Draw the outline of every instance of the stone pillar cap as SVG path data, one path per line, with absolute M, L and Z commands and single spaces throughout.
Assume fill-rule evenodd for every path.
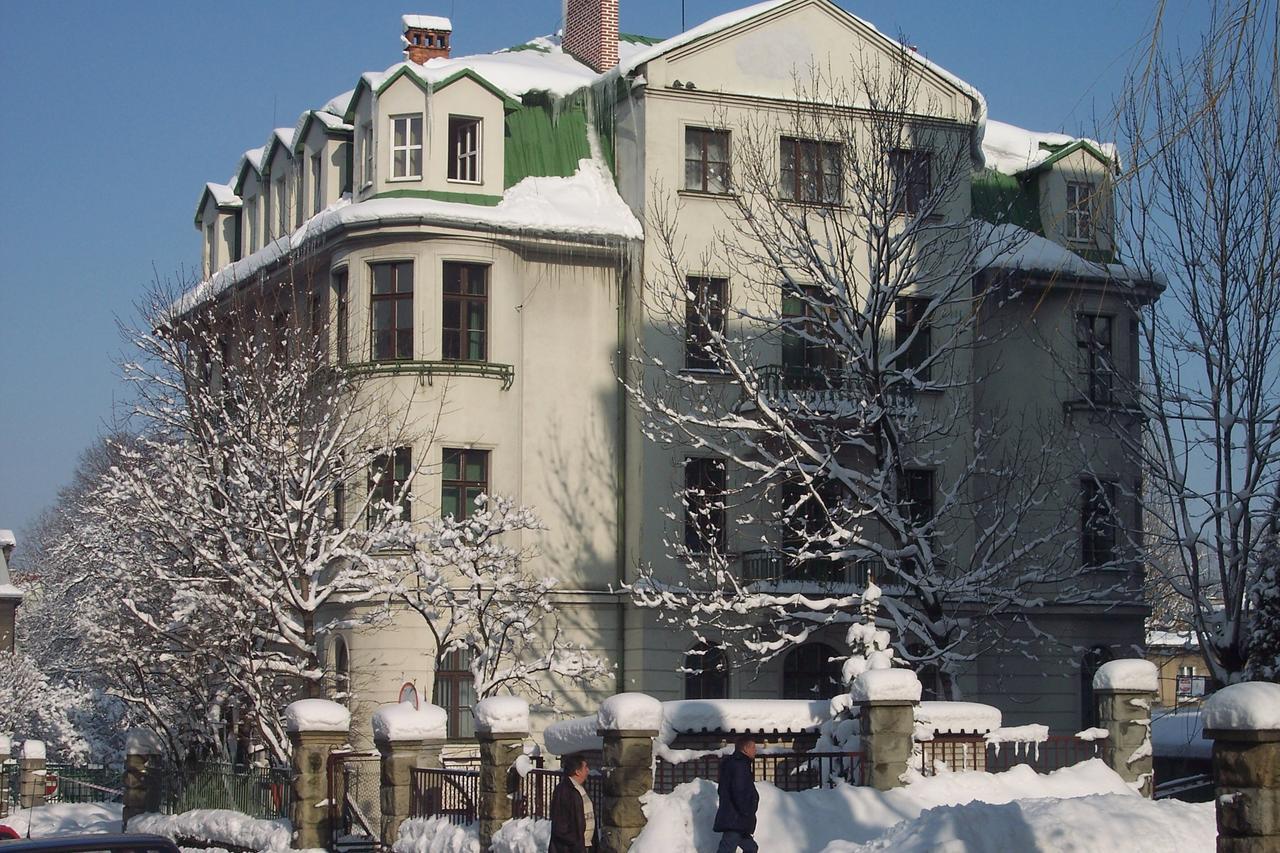
M 448 714 L 446 710 L 430 703 L 418 708 L 409 701 L 382 705 L 372 715 L 372 729 L 375 740 L 387 742 L 441 740 L 447 739 Z
M 1202 707 L 1203 726 L 1205 730 L 1225 731 L 1260 731 L 1280 729 L 1280 685 L 1268 682 L 1244 682 L 1226 686 L 1206 699 Z
M 515 734 L 527 734 L 529 730 L 529 707 L 525 700 L 516 696 L 494 696 L 483 699 L 474 706 L 473 713 L 477 732 L 490 735 Z
M 662 728 L 664 711 L 662 703 L 654 697 L 638 692 L 624 692 L 606 698 L 600 707 L 597 716 L 598 731 L 656 731 Z
M 903 704 L 914 704 L 920 701 L 922 693 L 922 686 L 914 671 L 907 669 L 872 669 L 860 673 L 854 680 L 850 690 L 851 700 L 856 703 Z
M 350 726 L 350 711 L 337 702 L 323 699 L 313 698 L 292 702 L 285 710 L 287 732 L 295 733 L 322 732 L 339 733 L 348 733 Z

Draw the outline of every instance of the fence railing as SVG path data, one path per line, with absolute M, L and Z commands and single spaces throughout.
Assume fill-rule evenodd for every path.
M 549 819 L 551 815 L 551 803 L 555 788 L 564 777 L 563 770 L 533 769 L 520 778 L 513 799 L 513 817 L 531 817 L 543 819 Z M 598 829 L 601 824 L 603 812 L 604 780 L 602 775 L 594 773 L 585 780 L 584 788 L 591 799 Z
M 782 790 L 792 792 L 822 787 L 832 787 L 840 783 L 855 785 L 865 785 L 862 753 L 850 752 L 796 753 L 776 753 L 758 754 L 753 761 L 755 780 L 771 782 Z M 677 764 L 670 763 L 660 758 L 655 763 L 654 791 L 662 794 L 669 793 L 680 784 L 698 779 L 718 780 L 721 756 L 713 755 Z
M 921 755 L 920 768 L 925 775 L 934 775 L 942 765 L 953 771 L 968 770 L 991 772 L 1002 772 L 1018 764 L 1026 764 L 1039 773 L 1047 773 L 1100 756 L 1100 742 L 1087 741 L 1068 735 L 1053 735 L 1043 742 L 1009 742 L 988 744 L 982 735 L 936 735 L 933 740 L 919 743 Z
M 415 768 L 411 770 L 410 814 L 414 817 L 444 817 L 451 823 L 460 825 L 476 821 L 479 797 L 479 770 Z
M 16 761 L 7 761 L 0 764 L 0 817 L 5 817 L 18 806 L 19 798 L 19 771 Z
M 46 766 L 46 802 L 69 803 L 117 802 L 123 801 L 122 775 L 120 770 L 103 767 L 79 767 L 53 763 Z
M 178 768 L 168 768 L 160 771 L 161 807 L 165 813 L 177 814 L 194 809 L 230 809 L 260 818 L 288 818 L 292 799 L 291 771 L 287 768 L 275 767 L 237 766 L 229 763 L 205 762 Z

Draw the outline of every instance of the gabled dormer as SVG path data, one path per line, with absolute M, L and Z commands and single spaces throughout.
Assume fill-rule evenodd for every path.
M 239 229 L 239 217 L 242 205 L 241 200 L 230 185 L 209 182 L 205 185 L 196 208 L 194 225 L 202 235 L 202 276 L 207 279 L 225 265 L 240 258 Z
M 262 163 L 266 147 L 259 147 L 245 152 L 239 161 L 233 186 L 234 193 L 242 199 L 239 237 L 242 255 L 250 255 L 264 246 L 264 182 L 262 176 Z
M 312 110 L 305 114 L 295 135 L 293 156 L 298 175 L 297 198 L 301 208 L 301 220 L 306 220 L 351 191 L 350 175 L 349 171 L 353 128 L 339 116 L 324 110 Z
M 277 128 L 272 134 L 265 148 L 262 161 L 264 244 L 292 232 L 297 225 L 297 209 L 295 205 L 293 144 L 294 128 Z

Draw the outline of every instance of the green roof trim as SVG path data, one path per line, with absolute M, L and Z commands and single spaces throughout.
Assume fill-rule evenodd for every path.
M 503 197 L 478 193 L 452 192 L 428 190 L 406 190 L 387 191 L 374 195 L 372 199 L 397 198 L 420 198 L 452 203 L 486 206 L 497 206 L 501 201 Z
M 1111 168 L 1115 167 L 1115 162 L 1113 158 L 1108 156 L 1097 147 L 1086 140 L 1080 139 L 1073 142 L 1058 146 L 1052 146 L 1041 144 L 1043 148 L 1054 152 L 1050 157 L 1035 166 L 1019 174 L 1029 174 L 1036 173 L 1051 167 L 1056 163 L 1077 151 L 1083 150 Z
M 995 224 L 1013 224 L 1039 235 L 1045 235 L 1040 215 L 1038 192 L 1035 180 L 1005 174 L 992 169 L 987 169 L 972 177 L 971 190 L 972 212 L 974 217 Z
M 619 41 L 627 42 L 632 44 L 651 45 L 657 44 L 664 40 L 663 38 L 620 32 L 618 36 Z
M 521 104 L 470 68 L 464 68 L 431 86 L 432 91 L 438 91 L 463 78 L 470 79 L 503 101 L 505 108 L 509 110 L 518 110 Z M 379 88 L 379 94 L 385 88 L 386 84 Z
M 431 88 L 430 82 L 419 76 L 416 72 L 412 71 L 409 64 L 404 64 L 380 84 L 375 91 L 375 94 L 380 95 L 387 90 L 390 86 L 403 77 L 408 76 L 420 87 L 429 92 Z
M 544 46 L 531 43 L 523 43 L 505 49 L 505 52 L 521 52 L 530 50 L 541 53 L 549 53 L 550 49 Z

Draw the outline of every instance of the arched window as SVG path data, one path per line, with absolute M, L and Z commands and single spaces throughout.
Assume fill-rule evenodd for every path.
M 786 699 L 827 699 L 840 689 L 841 666 L 834 648 L 822 643 L 809 643 L 792 649 L 784 658 L 782 696 Z
M 1092 648 L 1085 654 L 1082 660 L 1080 669 L 1081 687 L 1080 691 L 1081 699 L 1081 728 L 1088 728 L 1097 726 L 1099 722 L 1099 713 L 1092 685 L 1094 676 L 1099 668 L 1105 663 L 1113 659 L 1113 654 L 1109 648 L 1100 645 Z
M 332 664 L 333 672 L 334 698 L 340 702 L 347 705 L 350 694 L 350 671 L 349 650 L 345 639 L 339 636 L 335 636 L 333 642 L 333 660 Z
M 727 660 L 722 647 L 718 644 L 698 643 L 685 657 L 684 663 L 685 679 L 685 699 L 718 699 L 727 698 L 728 690 L 728 671 Z
M 448 711 L 448 727 L 447 734 L 449 738 L 469 738 L 474 736 L 474 723 L 471 709 L 475 701 L 474 679 L 470 670 L 470 653 L 460 649 L 448 652 L 437 667 L 433 692 L 433 702 Z

